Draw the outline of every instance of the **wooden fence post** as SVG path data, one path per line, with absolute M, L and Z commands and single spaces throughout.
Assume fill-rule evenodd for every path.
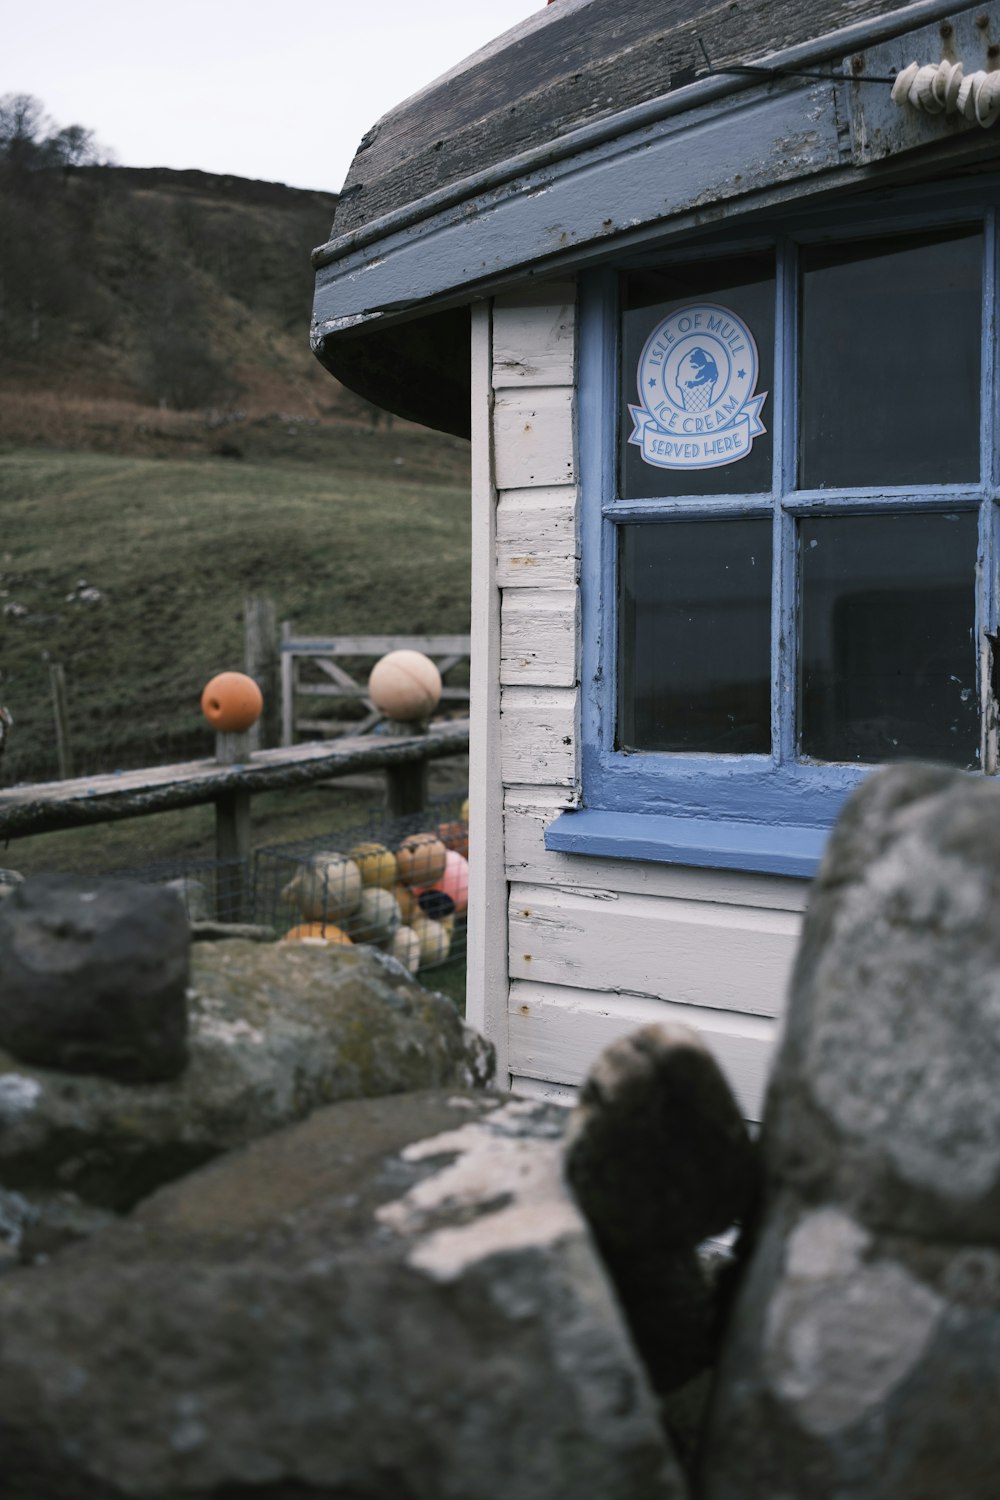
M 59 776 L 61 780 L 71 779 L 73 775 L 73 761 L 69 722 L 65 675 L 63 665 L 54 663 L 50 665 L 50 680 L 55 726 Z
M 428 760 L 421 759 L 414 761 L 389 765 L 385 769 L 388 811 L 391 817 L 403 817 L 424 812 L 428 799 Z M 385 720 L 382 732 L 387 735 L 402 737 L 415 736 L 426 733 L 427 723 L 407 723 Z
M 243 788 L 222 790 L 215 795 L 216 827 L 216 860 L 221 862 L 217 874 L 216 902 L 218 919 L 230 922 L 241 922 L 247 920 L 249 903 L 250 813 L 250 793 Z M 216 761 L 221 765 L 238 764 L 250 758 L 250 732 L 240 734 L 230 733 L 216 735 Z
M 294 657 L 290 654 L 281 651 L 280 658 L 281 705 L 281 737 L 280 742 L 283 747 L 291 747 L 295 741 L 294 708 Z M 281 642 L 286 644 L 291 638 L 292 627 L 290 621 L 283 621 L 281 628 Z
M 245 599 L 244 610 L 245 672 L 257 682 L 263 695 L 264 707 L 260 718 L 250 731 L 250 750 L 276 747 L 280 742 L 281 702 L 278 636 L 274 601 L 266 596 L 250 596 Z

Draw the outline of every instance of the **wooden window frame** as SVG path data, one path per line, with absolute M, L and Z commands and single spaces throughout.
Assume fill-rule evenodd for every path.
M 979 643 L 981 740 L 979 774 L 997 771 L 997 728 L 986 633 L 996 633 L 1000 592 L 996 576 L 1000 544 L 1000 364 L 995 348 L 1000 292 L 1000 182 L 983 177 L 974 183 L 895 193 L 892 207 L 842 206 L 752 237 L 722 232 L 659 253 L 646 251 L 641 262 L 688 259 L 701 248 L 708 255 L 774 246 L 776 254 L 775 380 L 766 418 L 775 435 L 772 492 L 703 498 L 622 500 L 618 495 L 619 329 L 618 287 L 621 264 L 580 277 L 578 417 L 582 547 L 581 808 L 561 815 L 547 830 L 546 847 L 558 850 L 808 877 L 815 872 L 830 828 L 848 795 L 874 767 L 868 764 L 806 762 L 796 757 L 796 652 L 798 625 L 796 526 L 802 516 L 972 509 L 979 513 L 975 632 Z M 797 490 L 798 252 L 801 245 L 962 227 L 982 227 L 984 249 L 979 483 L 834 490 Z M 614 748 L 617 668 L 617 529 L 623 522 L 660 522 L 684 518 L 771 516 L 773 528 L 771 707 L 771 755 L 723 755 L 618 751 Z

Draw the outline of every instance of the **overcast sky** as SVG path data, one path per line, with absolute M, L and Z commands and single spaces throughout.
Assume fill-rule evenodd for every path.
M 122 165 L 190 168 L 283 182 L 300 187 L 339 191 L 360 137 L 386 111 L 519 22 L 544 8 L 545 0 L 307 0 L 174 0 L 160 7 L 127 0 L 0 0 L 0 93 L 26 93 L 38 97 L 58 125 L 80 124 L 91 129 Z

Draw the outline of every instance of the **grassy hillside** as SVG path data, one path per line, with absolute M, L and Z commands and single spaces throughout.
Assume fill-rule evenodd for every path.
M 313 280 L 309 251 L 329 234 L 336 196 L 197 172 L 91 167 L 13 173 L 8 162 L 0 182 L 0 441 L 167 454 L 232 447 L 222 428 L 275 414 L 318 422 L 368 416 L 367 408 L 323 372 L 308 349 Z
M 341 387 L 315 362 L 307 342 L 313 279 L 308 250 L 328 237 L 335 197 L 197 172 L 91 168 L 13 173 L 0 165 L 0 697 L 16 720 L 0 769 L 0 786 L 57 776 L 49 665 L 65 668 L 74 768 L 84 774 L 211 754 L 213 739 L 198 710 L 201 687 L 218 670 L 243 666 L 243 599 L 264 593 L 301 632 L 463 632 L 469 629 L 468 445 L 390 419 Z M 48 869 L 96 871 L 211 856 L 214 844 L 214 809 L 200 808 L 10 842 L 0 861 L 27 874 Z M 339 784 L 253 798 L 254 845 L 349 829 L 382 799 Z M 463 766 L 449 760 L 431 768 L 432 789 L 453 792 L 462 787 Z M 462 994 L 460 961 L 452 992 Z
M 0 451 L 0 696 L 14 715 L 15 727 L 0 766 L 0 784 L 56 777 L 48 664 L 62 663 L 66 671 L 76 773 L 80 774 L 208 754 L 212 743 L 197 706 L 202 685 L 215 671 L 242 666 L 242 609 L 247 593 L 270 594 L 281 617 L 306 633 L 469 630 L 469 516 L 466 444 L 403 426 L 386 433 L 342 426 L 325 435 L 326 462 L 307 462 L 281 455 L 241 464 L 219 458 L 172 460 L 8 448 Z

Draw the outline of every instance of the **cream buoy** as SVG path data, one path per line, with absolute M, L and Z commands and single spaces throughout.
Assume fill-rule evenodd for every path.
M 375 706 L 390 719 L 405 722 L 417 721 L 427 719 L 438 705 L 441 697 L 442 685 L 440 673 L 435 663 L 422 653 L 406 648 L 389 653 L 380 659 L 371 671 L 368 682 L 368 694 Z
M 420 941 L 416 933 L 408 926 L 400 926 L 394 934 L 388 951 L 412 974 L 416 973 L 420 967 L 421 953 Z
M 245 732 L 256 723 L 263 709 L 263 698 L 258 684 L 248 675 L 231 670 L 216 675 L 204 687 L 201 697 L 201 709 L 208 723 L 219 733 L 233 734 Z
M 400 909 L 392 893 L 380 887 L 372 886 L 363 890 L 358 908 L 351 919 L 352 939 L 358 942 L 380 945 L 388 944 L 401 924 Z
M 356 912 L 361 900 L 363 887 L 360 873 L 354 862 L 338 852 L 320 852 L 313 855 L 298 868 L 293 878 L 281 892 L 281 900 L 295 904 L 307 923 L 322 922 L 336 922 Z

